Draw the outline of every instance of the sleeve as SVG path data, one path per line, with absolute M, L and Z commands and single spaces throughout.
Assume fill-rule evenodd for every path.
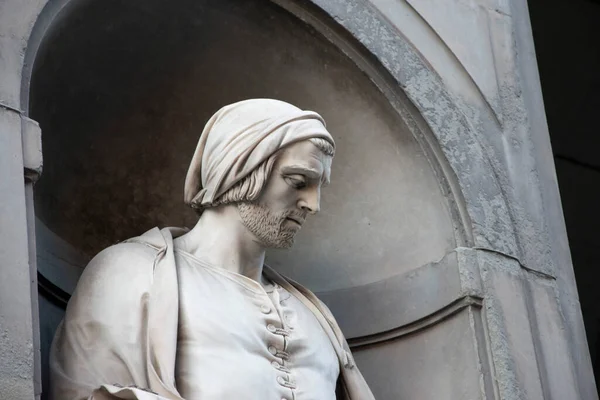
M 52 345 L 50 356 L 51 399 L 55 400 L 116 399 L 160 399 L 149 393 L 134 388 L 116 390 L 114 384 L 125 386 L 149 387 L 146 375 L 146 353 L 143 348 L 145 327 L 147 320 L 148 296 L 152 281 L 152 272 L 157 250 L 139 243 L 121 243 L 99 253 L 87 266 L 67 307 L 65 317 L 59 326 Z

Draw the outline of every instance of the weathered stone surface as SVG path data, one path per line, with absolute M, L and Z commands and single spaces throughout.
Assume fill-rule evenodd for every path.
M 19 113 L 0 107 L 0 244 L 0 269 L 1 273 L 0 286 L 0 398 L 10 400 L 34 398 L 33 365 L 34 349 L 32 323 L 32 309 L 28 252 L 28 239 L 25 204 L 25 197 L 21 140 L 21 119 Z

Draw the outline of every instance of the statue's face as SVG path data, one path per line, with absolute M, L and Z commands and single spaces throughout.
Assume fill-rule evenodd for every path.
M 240 203 L 238 207 L 242 221 L 246 227 L 265 247 L 274 248 L 288 248 L 292 246 L 295 236 L 300 229 L 308 214 L 316 214 L 320 209 L 320 201 L 321 187 L 329 182 L 332 161 L 332 157 L 326 155 L 311 142 L 307 140 L 289 146 L 283 150 L 276 161 L 268 181 L 258 200 L 253 203 Z

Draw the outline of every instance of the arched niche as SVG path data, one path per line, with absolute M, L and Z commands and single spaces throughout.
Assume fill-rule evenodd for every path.
M 38 268 L 50 287 L 69 294 L 84 263 L 103 248 L 157 226 L 193 226 L 197 216 L 182 203 L 183 181 L 192 153 L 206 120 L 221 106 L 247 97 L 273 97 L 322 113 L 338 145 L 330 186 L 323 191 L 322 212 L 304 227 L 293 250 L 270 252 L 268 262 L 285 274 L 311 287 L 329 304 L 348 337 L 358 340 L 415 323 L 451 303 L 460 289 L 453 250 L 462 243 L 462 226 L 445 176 L 418 115 L 400 91 L 380 90 L 386 83 L 385 73 L 352 38 L 340 34 L 335 44 L 312 27 L 267 0 L 142 1 L 108 0 L 81 0 L 68 3 L 49 26 L 37 52 L 31 78 L 29 115 L 43 126 L 44 174 L 35 187 L 35 205 L 38 222 Z M 381 363 L 381 354 L 366 346 L 366 378 L 377 381 L 375 362 Z M 52 332 L 51 323 L 42 335 L 47 346 Z M 323 15 L 322 23 L 331 27 L 335 23 Z M 416 298 L 419 305 L 406 305 Z

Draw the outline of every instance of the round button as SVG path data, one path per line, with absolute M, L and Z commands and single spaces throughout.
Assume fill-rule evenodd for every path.
M 269 345 L 268 350 L 272 355 L 276 355 L 277 354 L 277 350 L 274 346 L 270 346 Z
M 269 314 L 271 312 L 271 308 L 267 305 L 262 304 L 260 308 L 261 312 L 265 314 Z
M 268 324 L 267 326 L 267 330 L 272 333 L 276 332 L 277 328 L 272 324 Z

